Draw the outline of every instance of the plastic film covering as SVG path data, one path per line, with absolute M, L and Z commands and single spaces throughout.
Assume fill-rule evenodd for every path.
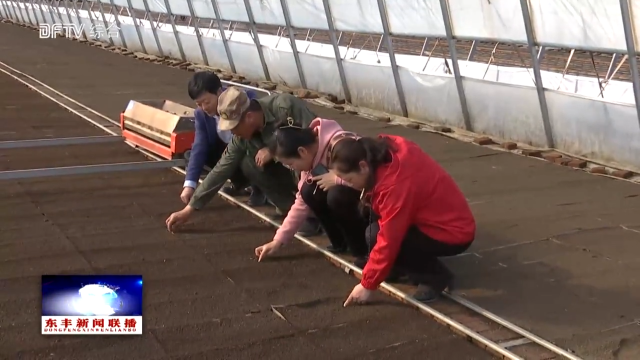
M 617 52 L 626 52 L 626 48 L 619 0 L 529 0 L 537 45 Z M 448 0 L 454 37 L 526 44 L 526 37 L 519 0 Z M 386 2 L 391 34 L 425 37 L 446 37 L 439 0 L 404 0 Z M 378 34 L 383 34 L 377 0 L 328 0 L 333 13 L 335 28 L 339 31 Z M 322 0 L 297 0 L 289 2 L 292 24 L 295 28 L 328 30 Z M 256 23 L 282 26 L 286 25 L 280 0 L 249 0 Z M 228 0 L 217 0 L 222 20 L 244 22 L 249 22 L 244 1 Z M 211 0 L 191 0 L 197 17 L 216 19 Z M 174 15 L 190 16 L 187 2 L 183 0 L 168 0 Z M 630 1 L 634 32 L 640 33 L 640 2 Z M 164 0 L 149 0 L 150 11 L 166 13 Z M 131 0 L 135 9 L 144 11 L 143 0 Z M 115 5 L 127 7 L 127 0 L 115 0 Z M 105 4 L 110 4 L 111 0 L 100 0 Z M 640 47 L 640 41 L 636 40 L 636 47 Z
M 604 99 L 599 98 L 599 83 L 595 78 L 572 76 L 542 71 L 552 131 L 558 149 L 577 155 L 640 170 L 640 132 L 631 83 L 611 80 L 604 91 Z M 530 69 L 496 66 L 464 61 L 459 61 L 470 116 L 476 132 L 542 147 L 546 145 L 539 104 Z M 458 127 L 463 127 L 463 119 L 454 77 L 446 72 L 445 59 L 405 55 L 395 55 L 410 117 L 417 119 Z M 340 47 L 348 85 L 355 105 L 400 114 L 400 104 L 387 54 Z M 332 46 L 298 40 L 297 45 L 308 88 L 340 96 L 344 95 Z M 267 65 L 273 79 L 295 87 L 300 85 L 290 44 L 276 36 L 261 34 L 260 40 Z M 250 35 L 246 32 L 226 31 L 238 72 L 253 80 L 263 80 L 264 76 L 256 47 Z M 4 7 L 0 7 L 3 16 L 15 19 L 14 12 L 26 14 L 39 22 L 50 23 L 59 10 L 66 24 L 67 12 L 65 8 L 44 7 L 45 19 L 37 6 L 3 0 Z M 203 42 L 211 66 L 230 70 L 221 36 L 217 30 L 208 30 L 203 33 Z M 202 55 L 192 28 L 176 26 L 186 56 L 191 62 L 202 62 Z M 130 50 L 142 51 L 132 18 L 119 15 L 122 33 Z M 156 29 L 165 54 L 179 59 L 180 55 L 171 27 L 164 26 Z M 148 53 L 158 55 L 150 25 L 143 20 L 140 28 Z M 592 42 L 618 39 L 605 33 L 590 36 L 588 28 L 579 35 Z M 73 21 L 84 24 L 87 32 L 91 25 L 87 11 L 79 11 L 79 17 L 71 13 Z M 506 21 L 500 26 L 486 26 L 483 34 L 496 34 L 509 27 Z M 450 0 L 453 14 L 455 7 L 471 1 Z M 312 8 L 316 3 L 309 0 L 292 2 Z M 357 15 L 342 19 L 355 27 Z M 556 1 L 565 4 L 575 10 L 578 2 Z M 428 1 L 407 1 L 415 6 L 432 3 Z M 577 37 L 567 30 L 561 36 L 565 39 Z M 207 11 L 207 5 L 202 1 L 196 11 Z M 255 19 L 267 17 L 254 8 Z M 101 14 L 96 11 L 92 16 L 101 24 Z M 304 17 L 295 14 L 291 20 L 306 21 Z M 608 0 L 600 0 L 600 7 L 613 3 Z M 112 15 L 104 14 L 110 24 L 115 21 Z M 112 39 L 117 46 L 122 42 L 115 35 Z M 364 6 L 365 2 L 352 0 L 352 4 Z M 582 0 L 583 16 L 585 6 L 592 1 Z M 492 0 L 492 4 L 502 4 L 508 1 Z M 605 16 L 594 23 L 603 23 L 609 17 Z M 435 18 L 438 9 L 434 3 L 432 10 Z M 521 37 L 522 31 L 514 31 L 513 36 Z M 390 17 L 398 16 L 390 6 Z M 517 18 L 513 13 L 504 19 Z M 132 0 L 138 7 L 142 1 Z M 225 11 L 232 13 L 230 4 Z M 562 24 L 570 26 L 566 18 Z M 181 8 L 176 3 L 174 12 Z M 315 21 L 322 17 L 317 12 Z M 219 0 L 221 9 L 225 2 Z M 186 1 L 183 10 L 188 11 Z M 467 32 L 474 28 L 469 24 Z

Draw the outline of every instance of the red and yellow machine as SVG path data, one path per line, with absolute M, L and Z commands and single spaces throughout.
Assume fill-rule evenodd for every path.
M 191 149 L 195 136 L 195 124 L 194 109 L 168 100 L 131 100 L 121 115 L 120 122 L 123 137 L 128 141 L 138 146 L 154 153 L 166 159 L 176 159 L 183 158 L 185 152 Z

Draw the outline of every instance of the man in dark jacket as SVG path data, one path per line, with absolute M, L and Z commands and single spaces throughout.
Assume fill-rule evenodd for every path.
M 209 71 L 202 71 L 194 74 L 188 85 L 188 92 L 191 99 L 195 101 L 198 107 L 195 112 L 195 140 L 191 150 L 184 155 L 188 163 L 186 177 L 180 198 L 187 205 L 196 189 L 201 175 L 206 166 L 211 170 L 220 159 L 227 145 L 233 136 L 230 131 L 219 129 L 217 108 L 219 95 L 225 90 L 218 76 Z M 239 169 L 231 178 L 232 185 L 224 187 L 222 191 L 232 196 L 241 195 L 246 191 L 238 187 L 247 182 Z M 257 187 L 253 186 L 251 196 L 249 200 L 249 206 L 259 206 L 266 204 L 266 199 L 262 193 Z M 257 98 L 254 91 L 248 89 L 247 94 L 250 99 Z
M 275 94 L 251 101 L 245 92 L 236 87 L 231 87 L 220 95 L 218 110 L 220 115 L 219 126 L 220 130 L 229 130 L 235 135 L 228 145 L 222 157 L 194 194 L 189 203 L 183 210 L 173 213 L 166 221 L 168 230 L 173 231 L 191 217 L 195 211 L 205 206 L 239 168 L 254 185 L 260 188 L 271 202 L 284 213 L 288 212 L 295 200 L 297 185 L 294 174 L 282 165 L 273 161 L 267 147 L 272 140 L 278 123 L 289 118 L 293 119 L 298 126 L 307 127 L 317 116 L 307 107 L 305 102 L 290 94 Z M 298 233 L 307 236 L 318 234 L 321 230 L 316 219 L 309 219 Z

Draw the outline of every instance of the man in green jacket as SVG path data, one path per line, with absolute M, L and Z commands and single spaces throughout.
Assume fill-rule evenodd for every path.
M 298 126 L 307 127 L 317 116 L 307 107 L 305 102 L 290 94 L 285 93 L 272 95 L 251 101 L 245 92 L 236 87 L 230 87 L 219 96 L 218 112 L 220 116 L 218 125 L 221 130 L 230 130 L 234 135 L 219 161 L 196 190 L 188 205 L 183 209 L 170 215 L 166 222 L 168 230 L 173 232 L 184 223 L 198 210 L 204 207 L 218 192 L 239 167 L 249 182 L 260 188 L 269 200 L 281 211 L 286 213 L 294 203 L 297 185 L 294 175 L 291 171 L 273 160 L 267 146 L 272 140 L 278 123 L 289 118 L 294 119 Z M 316 220 L 310 218 L 298 233 L 304 236 L 312 236 L 320 232 L 320 226 Z

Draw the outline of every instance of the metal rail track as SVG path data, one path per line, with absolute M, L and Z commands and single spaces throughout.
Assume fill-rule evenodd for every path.
M 384 292 L 416 308 L 500 358 L 514 360 L 543 359 L 547 360 L 559 359 L 582 360 L 578 356 L 504 319 L 457 295 L 445 294 L 445 299 L 428 305 L 418 302 L 398 287 L 383 282 L 380 289 Z M 0 62 L 0 71 L 20 82 L 71 112 L 111 135 L 120 136 L 120 128 L 117 122 L 56 90 L 31 76 Z M 307 238 L 296 235 L 298 240 L 327 257 L 331 262 L 340 267 L 347 273 L 360 277 L 362 271 L 345 258 L 331 253 L 315 242 Z M 282 225 L 261 212 L 247 205 L 238 199 L 223 193 L 218 193 L 222 198 L 235 206 L 239 206 L 264 222 L 276 227 Z M 130 143 L 124 143 L 138 150 L 148 158 L 157 161 L 162 161 L 163 159 Z M 174 171 L 185 175 L 184 168 L 172 167 Z

